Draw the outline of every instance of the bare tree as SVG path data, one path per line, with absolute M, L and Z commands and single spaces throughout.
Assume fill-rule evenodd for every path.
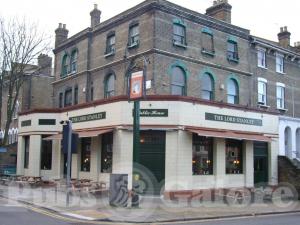
M 0 124 L 5 130 L 1 145 L 7 144 L 8 136 L 8 132 L 20 93 L 21 88 L 27 75 L 35 71 L 30 71 L 31 65 L 36 62 L 37 56 L 44 52 L 49 51 L 50 42 L 50 38 L 43 33 L 39 31 L 37 24 L 29 23 L 24 19 L 22 21 L 16 18 L 6 21 L 2 18 L 0 18 L 0 111 Z M 4 121 L 2 117 L 3 107 L 7 107 L 6 114 L 6 120 Z M 7 96 L 3 96 L 4 90 L 6 90 Z M 4 97 L 7 97 L 7 101 L 3 101 Z

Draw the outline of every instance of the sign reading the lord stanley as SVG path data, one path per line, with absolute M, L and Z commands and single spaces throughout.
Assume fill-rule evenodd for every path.
M 84 115 L 74 117 L 70 117 L 70 119 L 72 122 L 73 123 L 85 122 L 89 121 L 105 119 L 106 117 L 106 112 L 99 112 L 101 113 L 97 113 Z
M 262 126 L 262 120 L 260 119 L 249 118 L 241 117 L 232 116 L 217 114 L 209 113 L 205 113 L 205 118 L 206 120 L 210 120 L 224 122 L 233 123 L 242 124 L 258 126 Z

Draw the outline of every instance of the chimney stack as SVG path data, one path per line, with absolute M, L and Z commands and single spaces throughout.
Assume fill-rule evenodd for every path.
M 294 50 L 298 53 L 300 53 L 300 41 L 296 42 L 294 44 Z
M 213 2 L 213 6 L 210 7 L 206 9 L 206 15 L 210 16 L 216 19 L 221 20 L 228 23 L 231 23 L 231 11 L 232 7 L 228 2 L 228 0 L 216 0 L 214 1 Z
M 281 47 L 288 48 L 290 45 L 290 39 L 291 33 L 287 30 L 287 26 L 285 26 L 280 28 L 280 32 L 278 34 L 278 38 L 279 44 Z
M 69 32 L 66 28 L 66 24 L 59 23 L 59 27 L 55 30 L 55 48 L 64 42 L 68 37 L 68 32 Z
M 51 75 L 52 65 L 52 58 L 49 56 L 45 54 L 40 54 L 38 57 L 38 64 L 40 75 L 50 76 Z
M 90 12 L 91 20 L 91 27 L 93 28 L 100 23 L 100 20 L 101 12 L 99 9 L 98 11 L 97 4 L 94 4 L 94 9 Z

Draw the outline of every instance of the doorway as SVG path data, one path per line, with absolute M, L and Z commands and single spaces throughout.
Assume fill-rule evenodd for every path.
M 159 195 L 161 189 L 164 184 L 165 174 L 165 140 L 166 136 L 165 131 L 140 131 L 140 164 L 148 169 L 153 175 L 157 181 L 153 185 L 154 190 L 146 190 L 146 193 L 154 193 L 154 195 Z
M 254 142 L 254 182 L 255 186 L 264 186 L 268 184 L 268 143 L 264 142 Z

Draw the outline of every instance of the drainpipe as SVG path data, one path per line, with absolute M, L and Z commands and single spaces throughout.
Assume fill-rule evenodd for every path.
M 91 83 L 91 74 L 90 70 L 91 58 L 91 51 L 92 37 L 92 33 L 91 30 L 88 34 L 88 39 L 87 56 L 87 72 L 86 89 L 86 102 L 89 102 L 91 99 L 90 93 Z

